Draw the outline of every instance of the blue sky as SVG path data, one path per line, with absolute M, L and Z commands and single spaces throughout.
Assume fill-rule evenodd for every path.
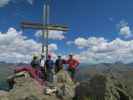
M 133 5 L 132 7 L 133 1 L 131 0 L 51 0 L 50 19 L 51 24 L 52 23 L 69 25 L 70 31 L 64 34 L 65 39 L 58 40 L 50 39 L 49 43 L 53 43 L 57 45 L 59 49 L 55 51 L 55 53 L 60 54 L 66 55 L 70 53 L 74 53 L 80 58 L 83 60 L 88 58 L 87 62 L 116 62 L 112 60 L 115 58 L 115 61 L 118 57 L 120 61 L 123 61 L 128 58 L 133 59 L 133 57 L 129 57 L 129 56 L 133 49 L 129 48 L 131 49 L 125 50 L 125 49 L 128 43 L 131 44 L 132 42 L 133 31 L 132 33 L 133 21 L 132 22 L 133 17 Z M 20 25 L 21 22 L 25 20 L 36 22 L 42 22 L 42 18 L 43 6 L 45 0 L 3 0 L 1 1 L 0 2 L 0 31 L 6 33 L 11 27 L 18 32 L 21 30 Z M 25 36 L 29 39 L 33 40 L 38 41 L 37 36 L 36 38 L 34 34 L 35 34 L 37 30 L 26 30 L 23 32 L 23 36 Z M 122 53 L 115 57 L 110 55 L 115 55 L 117 50 L 115 49 L 116 50 L 113 49 L 118 47 L 122 50 L 119 51 L 126 53 L 125 55 Z M 103 41 L 99 45 L 95 43 L 95 42 Z M 109 52 L 111 51 L 106 48 L 110 48 L 110 49 L 115 51 Z M 117 45 L 113 48 L 112 45 Z M 84 55 L 89 55 L 85 58 Z M 98 59 L 106 59 L 104 60 L 100 60 Z M 98 50 L 95 51 L 94 48 Z M 102 49 L 104 51 L 99 51 Z M 94 41 L 92 44 L 91 41 Z M 99 48 L 102 47 L 103 45 L 103 48 Z M 126 56 L 127 53 L 128 56 Z M 133 60 L 129 61 L 130 62 Z
M 79 36 L 86 36 L 86 34 L 89 36 L 103 36 L 112 39 L 116 37 L 118 32 L 116 29 L 116 24 L 118 24 L 121 20 L 125 20 L 131 22 L 132 18 L 132 8 L 133 10 L 132 4 L 132 0 L 125 0 L 125 2 L 120 0 L 99 0 L 101 1 L 95 0 L 83 0 L 85 1 L 79 0 L 52 0 L 51 5 L 51 23 L 55 23 L 64 24 L 68 25 L 70 27 L 70 31 L 68 32 L 67 37 L 71 38 L 72 36 L 72 39 Z M 42 18 L 42 11 L 44 0 L 33 0 L 33 4 L 31 5 L 25 0 L 12 0 L 15 2 L 10 2 L 9 4 L 4 7 L 0 8 L 1 16 L 0 15 L 1 24 L 0 22 L 1 31 L 5 31 L 11 26 L 17 28 L 15 29 L 20 29 L 20 22 L 24 20 L 30 20 L 36 22 L 41 22 Z

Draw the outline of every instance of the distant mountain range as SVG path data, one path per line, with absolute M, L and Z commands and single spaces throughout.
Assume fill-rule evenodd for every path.
M 107 73 L 112 74 L 117 76 L 119 74 L 123 75 L 123 74 L 127 76 L 129 75 L 129 77 L 133 77 L 133 63 L 126 64 L 120 63 L 122 62 L 118 62 L 113 64 L 109 63 L 104 63 L 92 65 L 86 64 L 81 64 L 77 73 L 77 75 L 76 75 L 78 80 L 81 80 L 88 79 L 92 76 L 93 76 L 98 73 L 105 73 L 105 74 Z

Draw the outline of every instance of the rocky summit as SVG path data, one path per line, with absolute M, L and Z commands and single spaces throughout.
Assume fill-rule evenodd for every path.
M 75 87 L 73 82 L 66 71 L 62 70 L 56 75 L 57 77 L 57 81 L 55 83 L 51 83 L 47 82 L 43 83 L 46 85 L 42 85 L 38 82 L 30 77 L 18 77 L 14 79 L 15 83 L 13 87 L 14 88 L 9 91 L 10 92 L 1 91 L 0 94 L 0 100 L 72 100 L 74 96 L 74 87 Z M 52 88 L 54 87 L 55 89 Z M 46 92 L 47 90 L 48 92 Z M 49 91 L 48 90 L 49 88 Z
M 122 81 L 120 81 L 113 76 L 109 74 L 104 75 L 106 74 L 98 73 L 94 75 L 94 76 L 87 80 L 85 80 L 77 84 L 71 80 L 70 76 L 69 75 L 65 70 L 58 71 L 60 72 L 56 74 L 56 81 L 52 83 L 46 82 L 42 85 L 34 79 L 28 76 L 29 77 L 20 76 L 22 77 L 16 77 L 14 80 L 14 84 L 13 88 L 6 92 L 7 91 L 0 91 L 0 100 L 133 100 L 133 96 L 129 92 L 128 86 Z

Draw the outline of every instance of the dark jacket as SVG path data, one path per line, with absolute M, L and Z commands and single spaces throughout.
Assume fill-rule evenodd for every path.
M 65 61 L 62 59 L 57 59 L 55 63 L 55 71 L 57 72 L 64 67 Z
M 39 67 L 39 60 L 35 59 L 37 60 L 32 60 L 31 65 L 34 69 L 35 68 Z
M 46 60 L 45 63 L 46 69 L 53 69 L 54 68 L 54 64 L 53 60 Z

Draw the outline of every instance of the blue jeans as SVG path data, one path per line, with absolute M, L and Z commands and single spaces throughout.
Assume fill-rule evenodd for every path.
M 54 78 L 54 69 L 48 69 L 47 72 L 47 79 L 49 82 L 53 82 Z

